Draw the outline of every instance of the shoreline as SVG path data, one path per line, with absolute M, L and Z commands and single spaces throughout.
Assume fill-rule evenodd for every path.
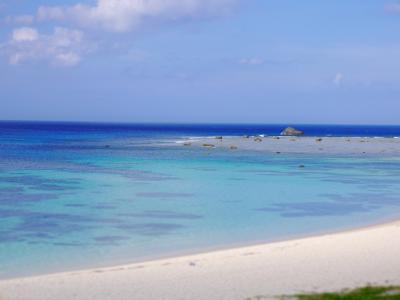
M 85 299 L 87 290 L 81 286 L 80 281 L 96 285 L 92 298 L 101 299 L 106 299 L 120 290 L 113 285 L 126 284 L 127 279 L 133 280 L 134 288 L 125 293 L 121 299 L 132 297 L 136 299 L 158 299 L 148 285 L 163 286 L 163 279 L 167 274 L 180 277 L 184 274 L 195 276 L 201 276 L 185 283 L 189 286 L 187 291 L 170 290 L 165 286 L 172 297 L 180 298 L 182 293 L 191 295 L 190 299 L 199 299 L 205 295 L 198 290 L 200 282 L 205 280 L 217 290 L 227 290 L 223 278 L 233 276 L 232 269 L 244 270 L 250 274 L 264 273 L 268 276 L 268 268 L 262 264 L 274 265 L 275 269 L 287 269 L 289 263 L 286 259 L 292 256 L 298 257 L 292 263 L 292 267 L 296 268 L 296 263 L 303 266 L 300 262 L 306 260 L 311 265 L 325 262 L 308 256 L 306 252 L 297 254 L 293 249 L 299 246 L 306 247 L 315 254 L 324 255 L 328 254 L 325 259 L 334 261 L 336 266 L 332 265 L 328 267 L 338 273 L 339 266 L 346 267 L 340 262 L 343 258 L 339 251 L 330 255 L 326 252 L 333 251 L 323 243 L 331 243 L 340 249 L 353 253 L 355 260 L 364 254 L 359 247 L 361 242 L 371 254 L 365 256 L 365 260 L 369 261 L 373 264 L 380 260 L 392 260 L 392 263 L 380 264 L 383 269 L 395 267 L 395 271 L 382 273 L 377 267 L 371 268 L 370 264 L 364 261 L 360 268 L 372 269 L 372 273 L 357 271 L 351 271 L 353 277 L 348 278 L 347 285 L 341 284 L 326 285 L 322 279 L 318 287 L 311 283 L 322 275 L 316 270 L 308 273 L 314 280 L 301 282 L 304 289 L 296 288 L 295 279 L 291 287 L 290 280 L 285 282 L 285 289 L 280 282 L 274 282 L 280 289 L 272 289 L 265 285 L 265 293 L 271 296 L 275 295 L 290 294 L 307 291 L 332 290 L 355 287 L 371 283 L 382 284 L 400 284 L 400 260 L 398 263 L 395 254 L 400 252 L 400 238 L 395 234 L 400 234 L 400 218 L 376 224 L 335 232 L 291 239 L 287 240 L 233 247 L 198 253 L 124 264 L 120 264 L 107 267 L 94 268 L 27 277 L 19 277 L 10 279 L 0 280 L 0 299 L 55 299 L 43 297 L 43 293 L 57 293 L 65 289 L 79 295 L 79 299 Z M 254 295 L 249 294 L 245 297 L 257 296 L 263 287 L 258 278 L 253 278 L 248 273 L 249 279 L 242 278 L 246 283 L 238 294 L 220 293 L 217 299 L 244 299 L 235 296 L 247 294 L 251 291 L 245 286 L 250 285 L 254 288 Z M 203 275 L 212 276 L 221 275 L 217 282 L 209 282 Z M 68 293 L 56 299 L 71 299 L 72 295 Z M 228 259 L 234 260 L 227 266 L 220 264 Z M 251 257 L 252 265 L 245 262 Z M 383 249 L 377 240 L 386 245 Z M 107 279 L 108 285 L 104 285 L 103 279 Z M 211 295 L 207 295 L 207 299 L 214 299 Z M 373 251 L 377 246 L 381 251 Z M 136 285 L 136 279 L 142 283 Z M 341 279 L 335 275 L 336 281 Z M 259 285 L 253 286 L 256 281 Z M 7 297 L 13 294 L 13 298 Z M 150 275 L 148 269 L 152 270 Z M 141 293 L 136 294 L 139 289 Z
M 307 239 L 354 232 L 361 231 L 398 223 L 400 224 L 400 216 L 393 216 L 379 219 L 364 225 L 348 226 L 338 229 L 329 229 L 307 233 L 289 235 L 279 238 L 273 238 L 265 240 L 257 240 L 246 242 L 229 243 L 229 244 L 222 246 L 207 246 L 201 247 L 196 250 L 189 250 L 173 251 L 168 254 L 162 255 L 146 256 L 135 259 L 124 259 L 114 263 L 105 263 L 104 265 L 92 266 L 91 265 L 74 268 L 66 268 L 66 270 L 60 271 L 52 271 L 29 275 L 13 276 L 0 278 L 0 287 L 2 282 L 35 278 L 60 275 L 61 274 L 68 274 L 110 269 L 141 264 L 155 263 L 161 261 L 178 259 L 182 258 L 215 253 L 233 250 L 238 250 L 252 247 L 273 245 L 275 244 Z

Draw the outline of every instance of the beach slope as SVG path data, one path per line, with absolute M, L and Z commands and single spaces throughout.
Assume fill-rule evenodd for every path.
M 368 284 L 400 284 L 400 221 L 356 230 L 320 236 L 213 252 L 114 267 L 56 274 L 36 277 L 0 281 L 0 300 L 17 299 L 41 300 L 50 299 L 66 300 L 75 299 L 136 299 L 220 299 L 273 299 L 274 295 L 291 294 L 306 291 L 328 291 L 361 286 Z

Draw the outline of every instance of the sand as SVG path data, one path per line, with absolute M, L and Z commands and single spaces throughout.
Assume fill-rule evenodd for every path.
M 136 299 L 203 299 L 230 299 L 274 299 L 274 295 L 292 294 L 304 291 L 324 291 L 337 290 L 370 284 L 400 284 L 400 221 L 382 225 L 350 231 L 300 239 L 233 249 L 114 267 L 56 274 L 27 278 L 0 281 L 0 299 L 54 300 L 87 299 Z
M 344 137 L 325 137 L 321 138 L 315 137 L 277 137 L 270 136 L 266 137 L 223 137 L 222 139 L 210 138 L 192 138 L 177 142 L 186 146 L 200 146 L 208 149 L 217 148 L 229 149 L 232 147 L 236 150 L 245 150 L 260 151 L 284 154 L 328 154 L 362 155 L 396 156 L 400 154 L 400 138 Z

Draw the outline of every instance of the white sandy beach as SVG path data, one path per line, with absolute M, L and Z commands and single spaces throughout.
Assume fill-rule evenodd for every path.
M 106 299 L 219 299 L 273 299 L 275 295 L 293 294 L 305 291 L 320 291 L 337 290 L 371 284 L 400 284 L 400 221 L 381 225 L 340 233 L 233 249 L 114 267 L 56 274 L 36 277 L 0 281 L 0 300 L 17 299 L 35 300 Z

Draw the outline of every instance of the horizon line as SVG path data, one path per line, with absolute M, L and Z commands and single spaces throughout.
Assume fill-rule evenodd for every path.
M 104 125 L 163 125 L 167 126 L 182 125 L 194 125 L 200 126 L 204 125 L 221 126 L 234 126 L 241 125 L 264 126 L 383 126 L 400 127 L 400 123 L 398 124 L 359 123 L 300 123 L 293 122 L 271 123 L 247 122 L 199 122 L 162 122 L 146 121 L 138 122 L 120 121 L 122 122 L 114 121 L 92 121 L 70 120 L 32 120 L 4 119 L 0 119 L 0 123 L 50 123 L 48 124 L 55 123 L 81 124 Z

